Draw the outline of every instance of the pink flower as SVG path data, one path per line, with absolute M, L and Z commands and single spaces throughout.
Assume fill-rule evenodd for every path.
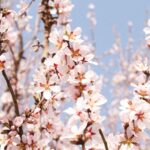
M 23 123 L 24 120 L 23 117 L 19 117 L 21 116 L 17 117 L 16 117 L 13 122 L 15 126 L 20 127 Z
M 63 35 L 64 34 L 62 29 L 62 31 L 60 31 L 56 30 L 58 29 L 54 29 L 52 33 L 50 34 L 49 41 L 53 44 L 55 45 L 57 51 L 58 50 L 64 50 L 64 48 L 66 48 L 68 44 L 65 42 L 64 43 Z
M 61 86 L 57 85 L 56 84 L 58 80 L 56 79 L 59 77 L 55 76 L 55 75 L 50 78 L 49 81 L 48 81 L 44 75 L 41 75 L 36 78 L 35 79 L 35 86 L 34 84 L 35 88 L 34 90 L 36 94 L 41 93 L 43 93 L 43 97 L 47 100 L 49 100 L 51 97 L 53 93 L 57 93 L 60 92 L 60 87 Z
M 145 60 L 143 62 L 139 61 L 138 60 L 135 64 L 135 70 L 138 71 L 148 71 L 149 68 L 148 63 L 148 59 L 146 57 Z
M 71 42 L 80 43 L 83 41 L 80 39 L 81 35 L 81 28 L 79 27 L 75 29 L 72 31 L 70 25 L 67 25 L 65 29 L 64 36 L 63 34 L 63 39 Z
M 110 133 L 107 138 L 108 145 L 109 149 L 113 150 L 117 150 L 120 143 L 120 140 L 121 136 L 119 135 L 114 135 L 111 133 Z

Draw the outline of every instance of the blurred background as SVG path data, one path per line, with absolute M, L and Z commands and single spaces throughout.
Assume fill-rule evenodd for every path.
M 95 29 L 95 37 L 97 49 L 97 52 L 100 53 L 103 51 L 108 50 L 112 45 L 114 41 L 113 27 L 117 29 L 121 37 L 123 46 L 126 45 L 127 41 L 128 33 L 128 23 L 133 25 L 133 37 L 136 41 L 134 42 L 139 42 L 144 39 L 142 38 L 144 37 L 143 28 L 145 27 L 147 19 L 150 17 L 150 1 L 148 0 L 124 0 L 126 1 L 120 0 L 112 0 L 114 1 L 108 0 L 72 0 L 72 2 L 75 6 L 72 12 L 72 17 L 73 21 L 72 24 L 74 27 L 79 26 L 81 26 L 83 30 L 83 33 L 89 37 L 90 38 L 89 22 L 88 21 L 86 17 L 87 15 L 88 10 L 88 6 L 91 2 L 95 5 L 95 9 L 96 19 L 97 23 Z

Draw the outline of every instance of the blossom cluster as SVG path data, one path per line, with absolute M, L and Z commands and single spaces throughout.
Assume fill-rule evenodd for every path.
M 134 90 L 134 97 L 130 99 L 125 99 L 121 101 L 121 108 L 120 106 L 121 111 L 120 116 L 121 114 L 121 119 L 124 125 L 124 138 L 122 141 L 121 145 L 124 146 L 124 149 L 139 149 L 143 142 L 143 141 L 147 141 L 149 138 L 148 134 L 146 133 L 146 129 L 149 129 L 150 119 L 150 107 L 149 103 L 150 95 L 150 88 L 149 71 L 149 67 L 147 63 L 141 63 L 139 62 L 136 64 L 137 72 L 141 74 L 145 80 L 145 81 L 143 84 L 139 79 L 139 83 L 135 84 L 133 84 Z M 142 138 L 142 142 L 141 140 Z
M 69 18 L 73 5 L 70 0 L 41 0 L 39 6 L 37 19 L 34 29 L 30 20 L 33 17 L 29 15 L 29 9 L 35 1 L 33 0 L 29 4 L 22 0 L 17 6 L 18 10 L 14 11 L 10 9 L 2 8 L 0 11 L 0 71 L 6 83 L 0 98 L 0 149 L 5 150 L 50 150 L 54 149 L 63 150 L 118 150 L 146 150 L 149 140 L 149 134 L 146 133 L 150 128 L 150 68 L 148 58 L 140 56 L 131 63 L 121 59 L 121 64 L 124 72 L 117 73 L 113 78 L 113 83 L 126 88 L 119 98 L 119 104 L 115 104 L 119 110 L 115 112 L 116 108 L 106 110 L 113 114 L 105 116 L 101 110 L 107 107 L 105 104 L 108 100 L 102 95 L 103 76 L 97 74 L 92 68 L 93 65 L 99 65 L 95 55 L 95 47 L 89 42 L 85 41 L 82 35 L 82 29 L 79 27 L 72 29 Z M 94 10 L 95 6 L 90 3 L 88 16 L 92 30 L 96 23 Z M 117 132 L 109 131 L 107 124 L 110 126 L 120 117 L 121 131 L 117 130 Z M 119 39 L 113 46 L 111 53 L 120 52 Z M 147 26 L 144 31 L 148 36 L 146 38 L 149 46 L 149 21 Z M 44 27 L 44 31 L 40 25 L 42 21 Z M 124 94 L 130 90 L 130 96 Z M 32 32 L 32 38 L 28 33 Z M 131 85 L 133 89 L 126 87 Z M 33 47 L 36 51 L 32 51 Z M 123 84 L 127 81 L 127 85 Z

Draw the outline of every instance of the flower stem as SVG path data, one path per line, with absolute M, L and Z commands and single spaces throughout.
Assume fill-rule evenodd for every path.
M 83 142 L 82 146 L 82 150 L 85 150 L 85 142 Z
M 101 129 L 99 129 L 99 134 L 100 134 L 105 147 L 105 150 L 109 150 L 108 147 L 108 145 L 103 133 Z

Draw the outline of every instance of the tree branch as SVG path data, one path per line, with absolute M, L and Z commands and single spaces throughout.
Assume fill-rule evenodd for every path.
M 41 2 L 41 6 L 44 7 L 44 8 L 45 9 L 40 12 L 41 16 L 41 20 L 43 21 L 44 25 L 44 47 L 43 56 L 41 57 L 45 58 L 47 56 L 49 49 L 49 35 L 51 31 L 51 29 L 53 25 L 54 24 L 58 21 L 55 20 L 55 17 L 52 16 L 50 12 L 49 5 L 49 0 L 42 0 Z
M 108 147 L 108 145 L 103 133 L 101 129 L 99 129 L 99 134 L 100 134 L 105 147 L 105 150 L 109 150 Z
M 13 89 L 9 80 L 5 71 L 4 69 L 2 72 L 2 74 L 6 81 L 7 85 L 12 97 L 15 109 L 16 116 L 20 116 L 19 109 L 16 96 L 15 95 Z M 20 136 L 23 134 L 23 130 L 21 126 L 19 129 L 19 132 Z
M 19 116 L 20 115 L 18 105 L 17 100 L 11 85 L 6 73 L 4 69 L 2 72 L 2 73 L 5 79 L 10 92 L 12 97 L 15 109 L 16 115 Z
M 85 142 L 83 142 L 82 146 L 82 150 L 85 150 Z

